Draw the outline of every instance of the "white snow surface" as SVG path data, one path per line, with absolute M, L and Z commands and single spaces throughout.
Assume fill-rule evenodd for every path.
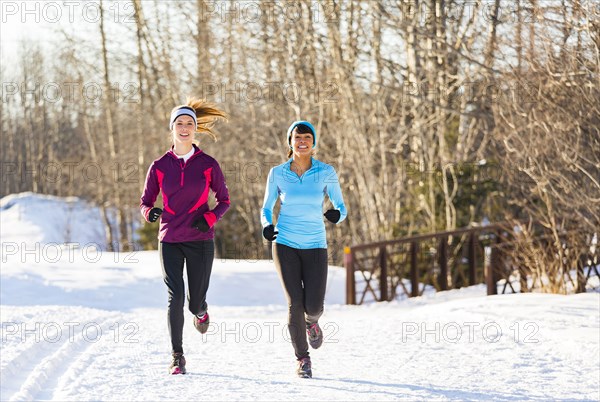
M 91 247 L 59 247 L 67 216 L 70 212 L 70 241 L 83 245 L 102 240 L 95 214 L 86 215 L 84 204 L 76 200 L 63 200 L 66 206 L 49 211 L 42 206 L 47 198 L 29 193 L 26 197 L 8 196 L 0 201 L 2 256 L 0 291 L 1 346 L 0 357 L 0 400 L 11 400 L 465 400 L 600 400 L 600 293 L 571 295 L 525 294 L 486 296 L 484 285 L 399 301 L 355 306 L 345 305 L 345 270 L 330 265 L 325 312 L 320 322 L 326 336 L 322 348 L 310 351 L 313 364 L 313 379 L 300 379 L 295 376 L 295 359 L 286 326 L 287 306 L 272 260 L 215 260 L 208 297 L 211 325 L 207 334 L 201 336 L 193 327 L 191 313 L 186 310 L 184 345 L 188 375 L 169 375 L 170 351 L 166 311 L 167 294 L 157 251 L 111 253 Z

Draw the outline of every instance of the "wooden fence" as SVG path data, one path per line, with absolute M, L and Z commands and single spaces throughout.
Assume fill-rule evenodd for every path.
M 362 304 L 365 300 L 382 301 L 390 301 L 402 294 L 408 297 L 420 296 L 427 288 L 438 291 L 453 289 L 483 283 L 487 283 L 487 295 L 497 294 L 500 286 L 500 293 L 530 291 L 535 285 L 530 276 L 523 272 L 516 261 L 511 256 L 515 249 L 514 232 L 501 223 L 482 227 L 468 228 L 431 234 L 408 237 L 400 239 L 346 247 L 344 251 L 344 263 L 347 271 L 346 290 L 346 304 Z M 581 257 L 574 264 L 575 279 L 569 269 L 565 269 L 565 275 L 571 282 L 576 292 L 584 292 L 591 276 L 595 274 L 600 280 L 598 253 L 595 249 L 589 252 L 580 253 Z

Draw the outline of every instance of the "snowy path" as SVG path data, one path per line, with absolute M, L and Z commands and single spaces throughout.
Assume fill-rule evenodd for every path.
M 230 277 L 240 268 L 235 262 L 217 262 L 211 293 L 222 293 L 214 299 L 223 300 L 227 294 L 232 305 L 210 305 L 214 323 L 204 337 L 195 331 L 188 313 L 184 335 L 188 374 L 184 376 L 167 375 L 169 342 L 164 308 L 136 308 L 122 311 L 70 306 L 44 305 L 54 297 L 40 290 L 40 306 L 4 304 L 5 296 L 14 297 L 3 289 L 2 322 L 2 400 L 189 400 L 193 399 L 218 400 L 319 400 L 598 400 L 600 371 L 599 326 L 599 294 L 587 294 L 574 296 L 528 295 L 485 297 L 480 287 L 407 301 L 365 306 L 329 305 L 322 321 L 326 337 L 323 347 L 313 353 L 314 379 L 304 380 L 295 378 L 293 356 L 284 325 L 286 313 L 283 304 L 241 306 L 249 283 L 218 279 Z M 262 296 L 268 302 L 281 297 L 279 287 Z M 334 272 L 330 290 L 340 289 L 342 275 Z M 252 269 L 258 278 L 266 274 L 263 262 Z M 150 296 L 162 304 L 164 295 L 160 292 Z M 98 303 L 93 289 L 89 289 L 91 304 Z M 129 288 L 133 295 L 146 287 L 138 289 L 133 282 Z M 269 284 L 279 285 L 273 271 Z M 113 300 L 115 308 L 124 302 Z M 2 282 L 10 284 L 10 276 Z
M 170 350 L 166 318 L 166 294 L 157 252 L 121 253 L 99 253 L 83 245 L 94 239 L 89 210 L 75 220 L 61 199 L 28 194 L 1 199 L 0 233 L 1 243 L 0 296 L 0 400 L 9 400 L 395 400 L 507 400 L 511 401 L 600 400 L 600 293 L 567 296 L 532 294 L 485 297 L 485 285 L 390 303 L 344 306 L 345 271 L 331 266 L 328 280 L 325 315 L 320 319 L 326 338 L 321 349 L 312 352 L 314 379 L 296 379 L 293 350 L 287 338 L 285 300 L 272 261 L 215 260 L 208 297 L 212 326 L 204 337 L 195 331 L 188 312 L 183 335 L 188 372 L 187 376 L 169 376 Z M 77 240 L 81 248 L 68 250 L 58 245 L 64 241 L 64 222 L 72 222 L 70 242 Z M 36 214 L 52 209 L 55 220 L 47 222 Z

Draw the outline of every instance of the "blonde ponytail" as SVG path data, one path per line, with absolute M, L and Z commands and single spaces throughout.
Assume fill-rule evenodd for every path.
M 227 114 L 223 111 L 217 108 L 214 104 L 210 103 L 205 100 L 197 98 L 188 98 L 186 104 L 194 109 L 196 113 L 198 123 L 197 130 L 199 132 L 208 134 L 214 141 L 218 141 L 215 134 L 212 130 L 212 128 L 217 121 L 222 120 L 227 121 Z

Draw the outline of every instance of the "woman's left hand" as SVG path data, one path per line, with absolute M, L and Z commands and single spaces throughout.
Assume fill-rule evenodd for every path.
M 196 218 L 192 224 L 192 227 L 202 232 L 208 232 L 210 229 L 210 227 L 203 215 L 201 215 L 197 219 Z

